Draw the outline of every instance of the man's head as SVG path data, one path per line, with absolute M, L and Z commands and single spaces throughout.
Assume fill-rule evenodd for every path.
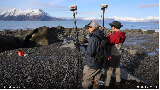
M 113 32 L 119 30 L 120 30 L 121 27 L 123 27 L 123 25 L 120 25 L 122 24 L 118 21 L 114 21 L 111 23 L 108 24 L 111 26 Z
M 91 22 L 89 25 L 89 27 L 88 31 L 91 33 L 93 33 L 93 32 L 98 30 L 100 26 L 97 21 L 94 20 L 92 21 Z

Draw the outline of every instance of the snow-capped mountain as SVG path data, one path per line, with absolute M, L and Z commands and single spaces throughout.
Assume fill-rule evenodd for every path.
M 37 15 L 43 15 L 41 14 L 48 16 L 49 16 L 49 14 L 44 12 L 43 10 L 39 9 L 35 9 L 29 8 L 28 10 L 22 11 L 23 10 L 12 8 L 14 9 L 10 9 L 12 10 L 2 12 L 0 15 L 5 15 L 5 17 L 10 16 L 15 16 L 24 15 L 28 16 Z
M 60 20 L 64 20 L 60 18 L 56 18 L 51 16 L 47 13 L 40 9 L 32 9 L 30 8 L 24 11 L 23 11 L 19 9 L 14 9 L 16 8 L 6 11 L 2 12 L 0 15 L 0 20 L 9 21 L 45 21 Z
M 64 20 L 62 21 L 69 20 L 74 20 L 72 19 L 59 18 L 51 16 L 47 13 L 40 9 L 34 9 L 30 8 L 26 10 L 22 11 L 23 10 L 13 8 L 13 9 L 6 11 L 2 12 L 0 15 L 0 21 L 57 21 Z M 105 17 L 105 21 L 112 21 L 116 20 L 118 21 L 133 22 L 159 22 L 159 17 L 156 17 L 150 16 L 146 18 L 140 18 L 140 19 L 128 17 L 122 17 L 112 16 L 114 17 L 106 18 Z M 102 18 L 98 18 L 93 17 L 89 18 L 77 19 L 78 20 L 102 20 Z
M 159 22 L 159 17 L 156 17 L 150 16 L 146 18 L 137 19 L 137 18 L 126 17 L 122 17 L 112 16 L 114 17 L 106 18 L 105 17 L 105 21 L 112 21 L 116 20 L 119 21 L 132 22 Z M 85 18 L 82 20 L 102 20 L 102 18 L 97 18 L 94 17 L 90 18 Z

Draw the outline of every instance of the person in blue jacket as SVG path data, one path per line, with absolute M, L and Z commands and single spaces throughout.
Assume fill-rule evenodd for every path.
M 99 31 L 99 27 L 101 27 L 98 23 L 98 22 L 94 20 L 89 24 L 89 28 L 88 31 L 90 32 L 89 36 L 90 36 L 89 40 L 88 45 L 87 47 L 81 45 L 80 43 L 76 42 L 74 44 L 76 47 L 80 49 L 80 51 L 81 51 L 86 54 L 86 65 L 84 66 L 83 73 L 83 79 L 82 84 L 83 88 L 87 89 L 89 88 L 98 88 L 98 84 L 100 80 L 100 75 L 101 77 L 102 72 L 101 70 L 104 62 L 96 62 L 95 57 L 98 52 L 99 54 L 100 42 L 96 36 L 93 35 L 97 35 L 103 40 L 104 38 L 103 33 L 100 29 Z M 94 83 L 93 86 L 94 87 L 92 87 L 92 83 Z

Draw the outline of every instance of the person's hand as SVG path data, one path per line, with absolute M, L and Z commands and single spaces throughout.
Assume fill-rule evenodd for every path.
M 103 28 L 105 27 L 101 26 L 101 30 L 105 29 Z
M 109 32 L 108 31 L 108 35 L 111 35 L 113 33 Z
M 99 25 L 99 28 L 100 26 L 102 31 L 104 29 L 104 27 Z
M 78 48 L 82 45 L 80 43 L 75 41 L 74 44 L 76 47 L 77 48 Z
M 107 53 L 108 59 L 109 61 L 111 58 L 110 53 Z
M 111 58 L 111 56 L 108 56 L 108 60 L 112 59 Z

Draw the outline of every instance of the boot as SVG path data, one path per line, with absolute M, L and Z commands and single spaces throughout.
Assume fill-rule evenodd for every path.
M 105 89 L 110 89 L 109 86 L 105 86 Z
M 120 89 L 120 82 L 116 82 L 115 85 L 115 87 Z

